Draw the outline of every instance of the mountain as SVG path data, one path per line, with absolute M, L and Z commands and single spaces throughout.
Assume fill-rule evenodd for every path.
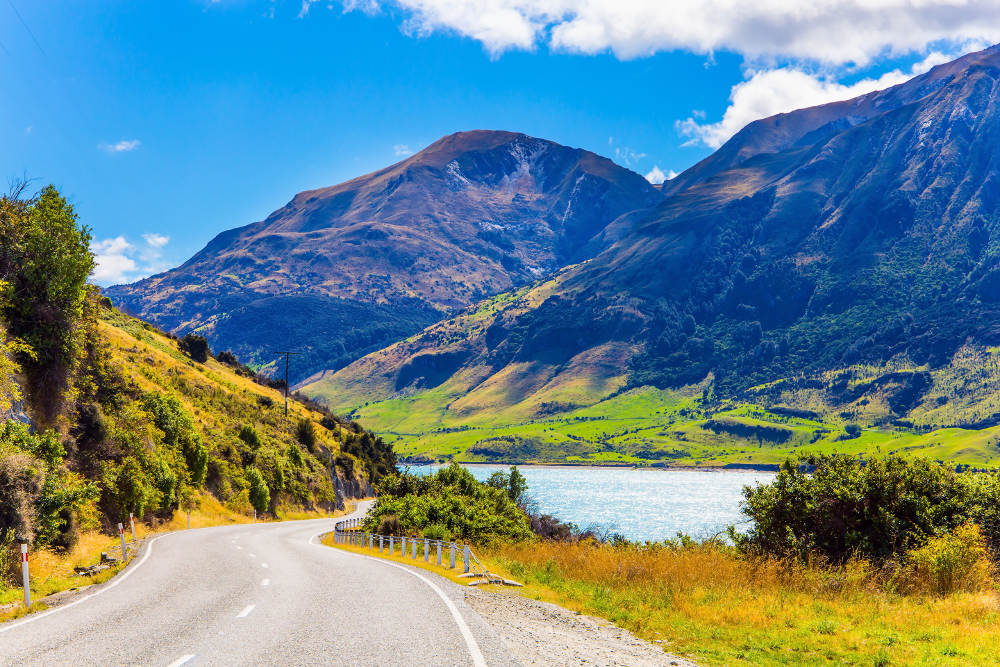
M 827 431 L 853 419 L 874 427 L 931 429 L 940 426 L 993 426 L 1000 423 L 995 347 L 1000 336 L 1000 47 L 993 47 L 938 67 L 899 86 L 851 100 L 775 116 L 749 125 L 714 154 L 669 183 L 664 202 L 621 225 L 609 246 L 591 258 L 531 287 L 491 301 L 305 387 L 337 407 L 370 417 L 374 426 L 413 439 L 437 429 L 493 428 L 587 416 L 580 411 L 643 389 L 673 393 L 669 405 L 682 404 L 704 423 L 714 408 L 741 399 L 824 418 Z M 662 429 L 643 446 L 676 447 L 679 436 Z M 616 440 L 605 432 L 606 449 L 633 447 L 637 439 Z M 601 441 L 591 434 L 564 438 L 564 443 Z M 470 452 L 483 441 L 461 441 Z
M 265 220 L 222 233 L 182 266 L 131 285 L 112 287 L 105 292 L 121 308 L 176 333 L 199 332 L 217 349 L 230 348 L 245 360 L 266 361 L 278 350 L 295 349 L 306 353 L 295 362 L 297 378 L 345 364 L 411 334 L 480 299 L 523 285 L 607 248 L 614 239 L 603 233 L 608 224 L 626 213 L 656 205 L 663 196 L 642 177 L 593 153 L 510 132 L 477 131 L 452 134 L 398 164 L 332 187 L 302 192 Z

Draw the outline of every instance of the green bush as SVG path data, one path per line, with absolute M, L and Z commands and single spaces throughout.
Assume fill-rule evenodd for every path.
M 947 534 L 930 538 L 925 545 L 909 552 L 907 556 L 916 585 L 925 591 L 943 595 L 959 591 L 977 592 L 990 585 L 992 568 L 989 562 L 985 539 L 979 526 L 972 523 L 966 523 Z
M 400 532 L 425 534 L 429 531 L 479 543 L 486 543 L 499 540 L 516 541 L 531 539 L 532 535 L 527 516 L 510 497 L 507 489 L 502 489 L 477 481 L 468 470 L 457 464 L 453 464 L 431 475 L 423 477 L 405 473 L 387 476 L 376 485 L 377 498 L 366 520 L 366 529 L 375 531 L 383 524 L 383 520 L 392 516 Z
M 249 483 L 249 499 L 252 506 L 259 512 L 264 512 L 268 510 L 270 503 L 270 491 L 261 473 L 257 468 L 251 467 L 246 470 L 246 476 Z
M 310 452 L 316 452 L 316 436 L 314 424 L 310 419 L 301 419 L 298 423 L 296 429 L 296 439 Z
M 745 503 L 742 511 L 754 522 L 746 536 L 730 531 L 738 546 L 745 550 L 779 556 L 808 557 L 816 552 L 838 563 L 854 555 L 882 560 L 899 557 L 923 544 L 931 537 L 951 531 L 963 523 L 997 510 L 984 508 L 981 499 L 974 496 L 972 490 L 978 487 L 987 488 L 996 497 L 996 483 L 957 474 L 952 470 L 926 459 L 874 458 L 864 462 L 850 456 L 835 455 L 797 461 L 786 461 L 771 484 L 744 488 Z M 816 465 L 812 473 L 807 472 L 807 463 Z

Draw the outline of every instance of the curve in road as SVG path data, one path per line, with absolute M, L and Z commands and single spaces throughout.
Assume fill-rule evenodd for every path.
M 169 533 L 149 541 L 137 559 L 113 580 L 63 606 L 0 625 L 0 663 L 15 665 L 128 665 L 363 664 L 508 665 L 514 662 L 494 631 L 464 601 L 463 588 L 433 574 L 319 545 L 316 537 L 333 529 L 334 519 L 227 526 Z M 366 505 L 351 516 L 363 516 Z

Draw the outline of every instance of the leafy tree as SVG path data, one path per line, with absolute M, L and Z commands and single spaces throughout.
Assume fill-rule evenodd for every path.
M 270 492 L 266 483 L 260 471 L 256 467 L 251 467 L 246 470 L 246 476 L 250 485 L 249 490 L 249 498 L 252 506 L 259 512 L 266 512 L 270 504 Z
M 18 355 L 26 374 L 36 417 L 42 424 L 52 424 L 63 406 L 72 372 L 77 362 L 80 340 L 78 328 L 86 295 L 86 281 L 94 266 L 93 257 L 89 249 L 90 229 L 77 225 L 77 216 L 72 206 L 51 185 L 44 188 L 37 197 L 25 202 L 16 194 L 0 200 L 0 268 L 5 285 L 2 314 L 13 337 L 23 340 L 34 353 Z
M 178 343 L 179 349 L 195 361 L 199 363 L 206 363 L 211 353 L 210 348 L 205 338 L 199 335 L 189 333 L 182 338 Z

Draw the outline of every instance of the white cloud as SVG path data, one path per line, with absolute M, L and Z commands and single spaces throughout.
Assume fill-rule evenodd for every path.
M 713 123 L 698 122 L 706 117 L 704 113 L 693 112 L 692 116 L 675 124 L 678 132 L 689 139 L 688 145 L 700 143 L 712 148 L 717 148 L 750 122 L 780 113 L 851 98 L 898 84 L 952 58 L 939 52 L 933 52 L 908 71 L 893 70 L 875 78 L 865 78 L 849 85 L 838 83 L 831 74 L 814 74 L 792 67 L 748 72 L 748 78 L 731 88 L 730 103 L 721 120 Z
M 149 246 L 153 248 L 162 248 L 169 242 L 170 238 L 167 236 L 155 233 L 142 234 L 142 237 Z
M 112 144 L 104 143 L 98 145 L 100 149 L 110 153 L 129 152 L 138 148 L 141 144 L 140 140 L 136 139 L 130 140 L 122 140 Z
M 91 248 L 95 256 L 95 268 L 92 274 L 94 282 L 106 285 L 127 282 L 129 276 L 137 270 L 136 262 L 129 256 L 135 249 L 122 235 L 114 238 L 93 242 Z
M 410 34 L 424 35 L 437 31 L 448 31 L 480 41 L 491 54 L 497 55 L 511 49 L 532 50 L 541 42 L 556 50 L 589 54 L 610 51 L 622 59 L 641 57 L 660 51 L 685 50 L 709 55 L 718 50 L 733 51 L 751 59 L 790 58 L 833 64 L 864 64 L 881 55 L 923 52 L 935 42 L 1000 41 L 1000 17 L 996 0 L 747 0 L 349 0 L 342 2 L 345 11 L 362 10 L 372 14 L 383 6 L 403 9 L 403 29 Z M 303 15 L 312 1 L 305 0 Z
M 411 155 L 413 152 L 408 145 L 402 144 L 397 144 L 392 147 L 395 157 L 405 157 Z
M 645 178 L 651 183 L 655 185 L 659 185 L 668 180 L 675 178 L 679 174 L 671 169 L 665 174 L 658 165 L 654 165 L 652 169 L 647 173 L 645 174 Z
M 167 269 L 162 259 L 162 248 L 169 243 L 169 237 L 158 233 L 146 233 L 141 235 L 145 243 L 141 247 L 131 243 L 123 236 L 119 236 L 92 242 L 91 249 L 95 257 L 95 268 L 91 276 L 93 282 L 102 285 L 110 285 L 130 282 Z
M 614 148 L 614 159 L 617 163 L 630 168 L 638 162 L 647 156 L 647 154 L 636 151 L 626 146 L 622 146 Z

